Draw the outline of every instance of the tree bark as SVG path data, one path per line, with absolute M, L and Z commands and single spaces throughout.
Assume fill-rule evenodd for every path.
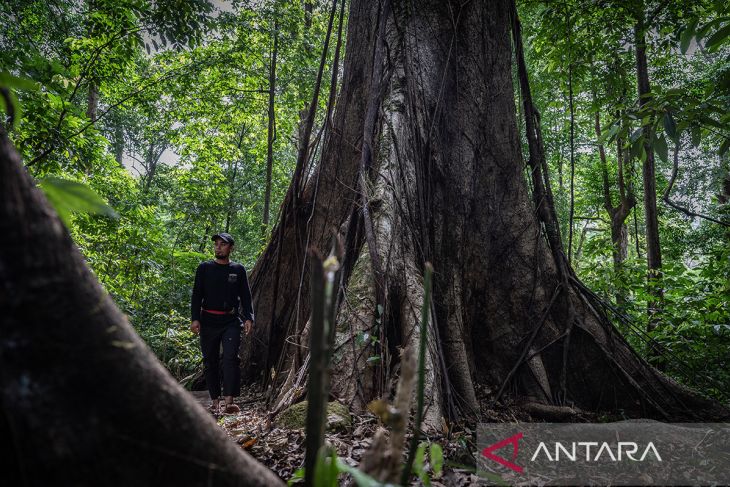
M 314 5 L 312 0 L 304 0 L 304 22 L 305 30 L 307 30 L 311 27 L 313 11 L 313 5 Z
M 92 123 L 95 123 L 97 119 L 97 112 L 99 97 L 99 88 L 97 79 L 92 75 L 89 78 L 89 84 L 87 98 L 87 108 L 86 115 Z M 97 7 L 95 0 L 88 0 L 87 3 L 88 7 L 87 28 L 87 34 L 90 39 L 94 34 L 94 22 L 91 16 L 95 11 Z
M 116 120 L 114 135 L 114 140 L 113 144 L 116 162 L 121 166 L 123 166 L 125 143 L 124 132 L 124 128 L 120 120 Z
M 94 81 L 90 81 L 89 86 L 89 90 L 87 100 L 87 110 L 86 114 L 91 122 L 96 122 L 97 118 L 97 111 L 99 98 L 98 87 L 97 83 Z
M 4 312 L 0 327 L 0 431 L 8 449 L 0 461 L 5 481 L 14 485 L 97 485 L 101 482 L 113 485 L 279 485 L 282 481 L 231 442 L 211 417 L 164 369 L 94 278 L 60 220 L 24 168 L 6 136 L 0 136 L 0 305 Z
M 270 368 L 252 367 L 272 378 L 273 393 L 295 372 L 293 357 L 300 348 L 298 340 L 308 318 L 308 276 L 303 241 L 326 255 L 333 230 L 343 235 L 345 253 L 333 369 L 332 395 L 357 409 L 390 391 L 399 366 L 396 349 L 418 339 L 418 311 L 423 299 L 421 277 L 426 260 L 434 263 L 433 313 L 428 328 L 426 427 L 438 427 L 442 417 L 479 416 L 476 384 L 539 404 L 576 406 L 586 410 L 625 410 L 628 414 L 677 419 L 728 415 L 726 410 L 667 379 L 638 357 L 608 322 L 594 296 L 583 287 L 566 265 L 543 160 L 530 143 L 533 186 L 542 192 L 532 200 L 523 173 L 512 82 L 509 0 L 462 3 L 421 0 L 406 5 L 358 1 L 351 2 L 343 84 L 319 165 L 305 183 L 299 201 L 285 212 L 270 244 L 251 273 L 258 320 L 265 327 L 253 341 L 269 338 Z M 537 113 L 525 109 L 529 136 L 541 145 Z
M 229 232 L 233 221 L 238 211 L 236 204 L 237 195 L 236 186 L 240 159 L 236 158 L 229 162 L 227 171 L 229 180 L 229 193 L 228 202 L 225 209 L 225 232 Z M 244 123 L 241 128 L 239 139 L 236 145 L 239 152 L 240 152 L 243 146 L 243 141 L 246 131 L 246 127 Z
M 167 148 L 167 142 L 163 141 L 159 146 L 156 141 L 151 141 L 148 147 L 144 165 L 145 169 L 145 173 L 142 179 L 144 181 L 142 189 L 142 193 L 145 195 L 149 194 L 152 182 L 156 174 L 156 170 L 160 159 L 162 155 Z

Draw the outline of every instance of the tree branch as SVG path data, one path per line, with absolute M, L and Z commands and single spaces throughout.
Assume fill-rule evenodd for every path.
M 161 82 L 171 79 L 174 75 L 178 75 L 183 69 L 197 66 L 199 63 L 191 63 L 174 69 L 154 80 L 148 82 L 136 90 L 129 93 L 116 102 L 110 105 L 104 110 L 98 114 L 96 120 L 88 122 L 75 132 L 64 138 L 66 142 L 81 134 L 107 115 L 110 111 L 142 93 L 147 89 Z M 47 157 L 53 150 L 57 148 L 57 141 L 54 141 L 40 154 L 26 164 L 26 167 L 30 167 Z M 56 132 L 60 131 L 60 125 L 65 115 L 64 112 L 67 110 L 63 110 L 62 115 L 56 128 Z
M 680 147 L 679 142 L 676 143 L 674 153 L 672 174 L 668 185 L 663 194 L 662 199 L 665 203 L 676 210 L 681 212 L 688 216 L 701 218 L 730 228 L 730 223 L 721 221 L 703 214 L 697 213 L 692 211 L 687 208 L 681 206 L 670 199 L 669 195 L 672 189 L 678 173 L 678 156 Z

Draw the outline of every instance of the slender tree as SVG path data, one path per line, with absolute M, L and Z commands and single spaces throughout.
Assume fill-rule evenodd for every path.
M 268 112 L 267 145 L 267 159 L 266 172 L 265 193 L 263 217 L 263 226 L 265 230 L 268 228 L 270 216 L 271 191 L 274 144 L 276 136 L 275 107 L 276 79 L 276 75 L 278 48 L 278 22 L 275 18 L 274 22 L 273 43 L 269 68 Z
M 96 122 L 97 118 L 97 112 L 99 100 L 99 91 L 98 80 L 94 77 L 90 75 L 88 82 L 87 109 L 86 114 L 91 122 Z M 87 19 L 87 36 L 91 38 L 95 35 L 94 28 L 93 15 L 96 8 L 96 2 L 93 0 L 87 0 L 87 8 L 88 12 Z
M 608 165 L 605 148 L 601 141 L 602 135 L 600 112 L 600 107 L 598 107 L 595 114 L 595 130 L 598 141 L 599 156 L 601 163 L 601 172 L 603 187 L 604 206 L 610 219 L 613 264 L 615 276 L 621 278 L 623 263 L 627 257 L 628 245 L 628 232 L 626 220 L 636 203 L 632 187 L 626 184 L 624 164 L 624 150 L 621 139 L 619 137 L 616 144 L 617 170 L 617 183 L 619 195 L 618 205 L 614 205 L 609 181 Z M 616 298 L 618 304 L 624 303 L 626 297 L 621 293 L 617 291 Z
M 568 251 L 568 258 L 570 264 L 572 262 L 573 250 L 574 215 L 575 211 L 575 130 L 576 126 L 574 100 L 573 73 L 573 50 L 572 35 L 571 12 L 566 10 L 566 23 L 568 43 L 567 47 L 568 49 L 568 97 L 570 124 L 569 123 L 570 167 L 570 199 L 568 229 L 569 234 Z
M 662 266 L 656 198 L 656 182 L 652 124 L 648 122 L 642 126 L 644 141 L 643 166 L 642 171 L 644 195 L 644 208 L 646 227 L 647 265 L 647 279 L 648 291 L 652 298 L 648 303 L 648 318 L 647 327 L 649 331 L 653 330 L 657 325 L 663 297 L 662 280 Z M 640 2 L 634 33 L 636 60 L 637 86 L 640 106 L 643 107 L 650 102 L 651 93 L 646 52 L 646 29 L 643 2 Z

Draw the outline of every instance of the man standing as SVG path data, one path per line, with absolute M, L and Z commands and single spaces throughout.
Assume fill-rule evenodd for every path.
M 199 335 L 204 367 L 204 374 L 212 402 L 214 412 L 236 413 L 241 410 L 233 403 L 233 397 L 239 395 L 240 387 L 239 351 L 241 326 L 239 316 L 243 317 L 246 336 L 251 332 L 254 318 L 251 293 L 244 265 L 233 262 L 229 258 L 234 246 L 234 239 L 229 233 L 220 233 L 212 236 L 215 248 L 215 259 L 201 263 L 197 268 L 191 302 L 191 312 L 192 316 L 191 331 Z M 220 399 L 221 391 L 219 364 L 221 342 L 223 350 L 223 403 Z

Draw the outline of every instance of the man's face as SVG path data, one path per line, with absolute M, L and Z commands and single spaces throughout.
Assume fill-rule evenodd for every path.
M 228 243 L 221 239 L 215 239 L 214 244 L 215 258 L 219 259 L 223 259 L 228 258 L 232 250 L 232 245 Z

